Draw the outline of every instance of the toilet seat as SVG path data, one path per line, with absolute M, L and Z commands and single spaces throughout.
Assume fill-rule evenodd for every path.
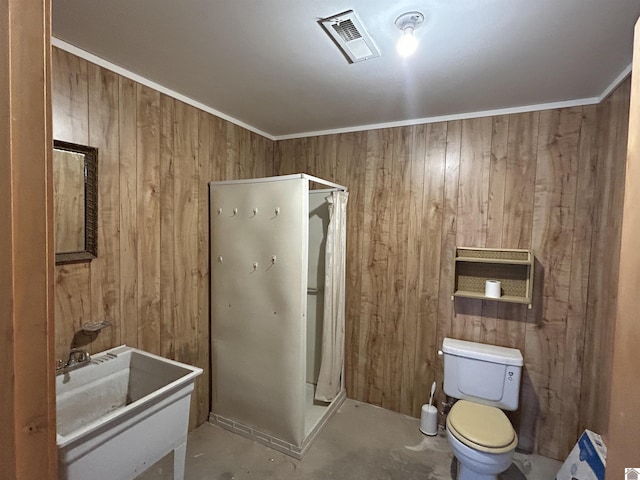
M 518 442 L 517 436 L 510 422 L 506 416 L 500 409 L 464 400 L 460 400 L 454 404 L 446 419 L 447 427 L 456 439 L 473 449 L 489 453 L 503 453 L 515 449 Z

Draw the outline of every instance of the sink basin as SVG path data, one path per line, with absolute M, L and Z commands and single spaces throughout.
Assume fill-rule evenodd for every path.
M 169 452 L 174 450 L 174 479 L 182 479 L 184 475 L 184 459 L 188 426 L 190 399 L 196 377 L 202 373 L 202 369 L 174 361 L 126 346 L 121 346 L 92 356 L 89 365 L 56 376 L 57 439 L 60 479 L 125 479 L 134 478 Z

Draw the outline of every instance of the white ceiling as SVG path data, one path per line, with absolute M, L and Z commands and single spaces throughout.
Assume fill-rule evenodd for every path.
M 508 109 L 515 111 L 556 105 L 593 103 L 627 72 L 631 61 L 633 26 L 640 13 L 640 0 L 225 0 L 53 0 L 53 36 L 188 98 L 273 138 L 391 123 L 464 115 Z M 354 9 L 382 52 L 382 57 L 350 65 L 317 21 L 350 9 Z M 415 9 L 425 14 L 425 23 L 416 32 L 421 42 L 417 53 L 405 61 L 396 54 L 395 43 L 400 33 L 393 24 L 398 15 Z

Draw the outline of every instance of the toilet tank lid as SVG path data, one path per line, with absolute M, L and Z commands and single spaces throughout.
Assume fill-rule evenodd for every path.
M 517 349 L 479 343 L 447 338 L 443 339 L 443 352 L 447 354 L 487 361 L 490 362 L 516 366 L 523 366 L 523 358 L 521 352 Z

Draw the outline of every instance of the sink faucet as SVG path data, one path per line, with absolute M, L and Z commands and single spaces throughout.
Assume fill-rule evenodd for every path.
M 57 360 L 56 369 L 56 373 L 65 373 L 89 364 L 90 362 L 90 354 L 86 350 L 79 348 L 74 348 L 70 350 L 68 359 L 66 363 L 61 360 Z

